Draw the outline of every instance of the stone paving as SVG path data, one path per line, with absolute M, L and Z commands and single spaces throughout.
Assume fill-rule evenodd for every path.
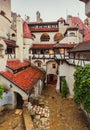
M 0 112 L 0 130 L 25 130 L 24 123 L 22 116 L 22 110 L 11 110 L 13 111 L 9 110 L 5 110 L 2 112 Z
M 60 94 L 57 93 L 55 89 L 55 87 L 51 86 L 46 87 L 43 91 L 42 94 L 43 95 L 39 98 L 43 99 L 44 104 L 49 108 L 50 114 L 49 118 L 48 119 L 48 124 L 49 124 L 47 128 L 43 128 L 43 129 L 39 127 L 36 129 L 34 130 L 89 130 L 88 125 L 86 118 L 84 114 L 80 108 L 80 107 L 75 104 L 73 100 L 73 99 L 68 98 L 64 99 L 61 98 Z
M 35 101 L 34 103 L 30 109 L 30 116 L 32 116 L 32 120 L 35 128 L 32 130 L 90 130 L 88 127 L 88 124 L 86 118 L 84 114 L 80 108 L 80 107 L 76 105 L 74 101 L 68 97 L 66 99 L 62 99 L 60 95 L 60 94 L 57 93 L 54 86 L 48 86 L 43 90 L 42 94 L 39 99 L 35 99 L 37 100 L 35 104 Z M 22 110 L 15 110 L 13 111 L 6 111 L 2 113 L 0 113 L 0 130 L 25 130 L 24 123 L 22 116 Z

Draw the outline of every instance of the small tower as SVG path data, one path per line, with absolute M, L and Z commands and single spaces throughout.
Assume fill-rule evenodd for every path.
M 16 50 L 16 59 L 21 60 L 19 61 L 23 62 L 23 22 L 20 16 L 18 16 L 17 19 L 17 36 L 16 43 L 18 47 Z
M 40 12 L 38 10 L 36 13 L 36 22 L 39 23 L 43 22 L 43 21 L 40 16 Z
M 69 15 L 67 17 L 67 22 L 71 28 L 72 25 L 72 17 L 73 16 Z
M 29 53 L 29 50 L 32 46 L 32 35 L 29 27 L 28 26 L 27 22 L 25 21 L 23 24 L 23 31 L 24 45 L 24 52 L 23 50 L 24 54 L 24 59 L 29 59 L 29 57 L 31 57 Z

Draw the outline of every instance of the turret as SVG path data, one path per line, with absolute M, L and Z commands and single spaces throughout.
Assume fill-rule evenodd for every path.
M 39 23 L 43 22 L 43 21 L 40 16 L 40 12 L 38 10 L 36 13 L 36 22 Z
M 32 44 L 32 35 L 29 27 L 28 26 L 27 22 L 25 21 L 23 24 L 23 31 L 24 45 L 24 59 L 29 59 L 29 49 L 31 48 Z
M 21 60 L 19 61 L 23 62 L 23 22 L 20 16 L 18 16 L 17 19 L 17 36 L 16 43 L 18 47 L 16 50 L 16 59 Z
M 73 16 L 69 15 L 67 17 L 67 22 L 71 28 L 72 25 L 72 17 Z

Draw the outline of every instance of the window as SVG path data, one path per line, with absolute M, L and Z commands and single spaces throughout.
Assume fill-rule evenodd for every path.
M 58 41 L 63 38 L 63 35 L 60 33 L 56 33 L 54 37 L 54 41 Z
M 52 68 L 55 69 L 56 68 L 56 64 L 52 64 Z
M 43 33 L 45 34 L 42 34 L 40 40 L 43 41 L 49 41 L 50 39 L 49 35 L 47 33 Z

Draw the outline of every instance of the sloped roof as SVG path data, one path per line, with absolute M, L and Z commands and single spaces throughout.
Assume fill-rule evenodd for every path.
M 70 52 L 85 52 L 89 51 L 90 52 L 90 41 L 88 41 L 80 43 L 73 48 Z M 90 54 L 90 53 L 89 53 L 89 54 Z
M 26 38 L 32 39 L 32 35 L 29 27 L 28 26 L 27 22 L 24 22 L 23 25 L 23 37 Z
M 42 71 L 35 67 L 30 67 L 28 68 L 23 70 L 18 73 L 14 74 L 9 71 L 1 72 L 0 74 L 9 80 L 20 88 L 26 92 L 30 91 L 37 81 L 39 79 L 43 80 L 44 78 L 44 73 Z
M 84 41 L 86 41 L 90 40 L 90 31 L 85 25 L 79 17 L 72 17 L 71 15 L 72 21 L 72 27 L 79 27 L 80 30 L 84 30 Z
M 61 48 L 73 48 L 76 44 L 62 43 L 51 44 L 53 43 L 49 44 L 33 44 L 32 49 L 48 49 Z
M 44 27 L 46 28 L 31 28 L 31 31 L 34 32 L 58 32 L 59 29 L 55 27 L 48 27 L 50 28 L 46 27 L 48 28 Z
M 46 44 L 42 43 L 44 44 L 33 44 L 32 49 L 49 49 L 54 47 L 52 46 L 56 45 L 51 43 L 52 44 Z
M 54 45 L 54 48 L 73 48 L 76 44 L 62 43 L 64 44 L 60 43 L 58 43 Z
M 7 46 L 14 47 L 18 47 L 15 42 L 16 41 L 12 41 L 10 40 L 4 39 L 4 43 L 5 42 Z
M 31 62 L 27 61 L 20 62 L 20 60 L 8 60 L 7 63 L 7 67 L 8 67 L 13 70 L 15 70 L 19 69 L 23 67 L 29 66 L 31 64 L 29 63 Z

